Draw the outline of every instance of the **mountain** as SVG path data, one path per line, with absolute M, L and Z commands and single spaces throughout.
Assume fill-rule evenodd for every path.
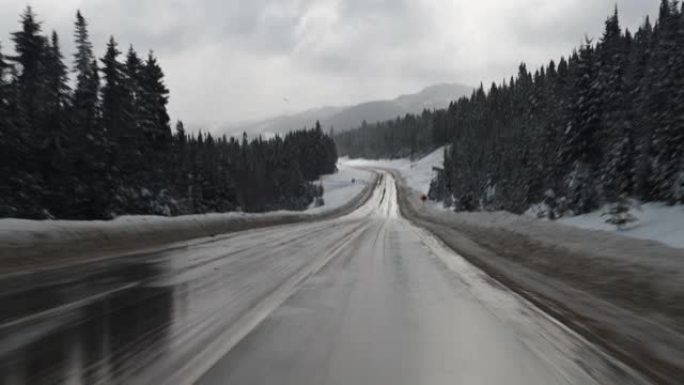
M 310 109 L 297 114 L 280 116 L 253 122 L 227 124 L 215 130 L 219 134 L 239 135 L 244 131 L 251 135 L 284 133 L 289 131 L 306 127 L 312 127 L 318 119 L 326 130 L 333 126 L 338 133 L 360 126 L 363 121 L 370 123 L 392 119 L 410 113 L 419 113 L 426 109 L 438 109 L 447 107 L 450 102 L 464 96 L 468 96 L 473 92 L 473 87 L 456 84 L 439 84 L 428 87 L 417 93 L 413 94 L 402 95 L 392 100 L 371 101 L 352 106 L 332 106 Z

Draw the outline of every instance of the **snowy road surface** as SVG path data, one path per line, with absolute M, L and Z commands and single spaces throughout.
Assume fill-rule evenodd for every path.
M 619 377 L 630 372 L 494 282 L 399 215 L 394 180 L 385 173 L 368 203 L 349 215 L 330 220 L 240 232 L 192 242 L 166 250 L 0 280 L 0 384 L 54 383 L 87 384 L 109 383 L 146 384 L 178 383 L 229 384 L 545 384 L 640 383 L 634 378 Z

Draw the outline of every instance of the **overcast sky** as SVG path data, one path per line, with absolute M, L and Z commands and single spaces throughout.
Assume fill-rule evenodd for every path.
M 171 94 L 170 112 L 173 119 L 180 118 L 193 125 L 248 120 L 325 105 L 345 105 L 417 91 L 426 86 L 444 81 L 473 85 L 499 80 L 515 73 L 521 60 L 533 67 L 568 53 L 581 42 L 585 34 L 591 37 L 600 36 L 605 18 L 619 5 L 623 27 L 636 28 L 647 14 L 657 15 L 659 0 L 293 0 L 35 0 L 0 0 L 0 38 L 5 55 L 10 51 L 9 34 L 18 28 L 18 16 L 30 2 L 47 32 L 55 28 L 62 39 L 65 55 L 72 55 L 72 26 L 76 8 L 80 9 L 88 21 L 98 57 L 103 54 L 106 39 L 113 34 L 124 50 L 132 43 L 141 54 L 153 48 L 161 62 Z

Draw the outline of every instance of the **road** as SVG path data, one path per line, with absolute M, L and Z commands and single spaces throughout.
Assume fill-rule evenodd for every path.
M 218 384 L 596 384 L 597 374 L 617 365 L 557 323 L 486 277 L 429 235 L 399 216 L 395 183 L 390 175 L 385 173 L 369 201 L 354 213 L 336 219 L 253 230 L 177 244 L 163 250 L 105 260 L 0 281 L 0 384 L 53 383 L 86 384 L 111 383 L 142 384 L 185 383 Z

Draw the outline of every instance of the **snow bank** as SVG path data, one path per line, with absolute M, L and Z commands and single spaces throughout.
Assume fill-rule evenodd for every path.
M 441 147 L 417 161 L 411 161 L 407 159 L 383 160 L 351 159 L 343 158 L 341 163 L 347 166 L 377 168 L 385 168 L 397 170 L 401 175 L 408 186 L 417 191 L 427 194 L 429 190 L 430 184 L 435 175 L 434 167 L 442 168 L 444 157 L 444 147 Z
M 225 233 L 263 227 L 327 218 L 352 211 L 370 196 L 375 178 L 372 172 L 341 167 L 340 172 L 334 175 L 324 176 L 321 181 L 325 189 L 324 194 L 325 205 L 301 212 L 281 211 L 260 214 L 240 213 L 217 213 L 172 217 L 150 216 L 122 216 L 110 221 L 29 220 L 19 219 L 0 219 L 0 274 L 14 272 L 69 261 L 123 253 L 150 247 L 198 238 L 211 237 Z M 351 183 L 351 178 L 356 178 L 356 183 Z
M 605 223 L 606 217 L 602 217 L 605 209 L 600 210 L 584 215 L 573 217 L 563 218 L 554 222 L 568 227 L 550 226 L 555 230 L 548 230 L 548 221 L 537 219 L 532 208 L 526 215 L 533 218 L 525 218 L 509 213 L 474 213 L 461 216 L 475 222 L 480 226 L 490 227 L 494 226 L 519 227 L 528 229 L 535 228 L 536 234 L 544 234 L 548 231 L 567 233 L 572 242 L 578 241 L 579 237 L 597 239 L 599 244 L 603 235 L 583 232 L 580 236 L 572 232 L 572 227 L 590 230 L 598 230 L 612 233 L 616 236 L 623 236 L 660 242 L 671 247 L 684 248 L 684 205 L 674 206 L 668 206 L 662 203 L 646 203 L 631 213 L 638 218 L 638 222 L 629 226 L 624 230 L 618 231 L 615 226 Z M 444 147 L 441 147 L 423 158 L 413 162 L 407 159 L 386 160 L 342 159 L 341 163 L 347 166 L 392 169 L 400 173 L 406 185 L 412 189 L 421 193 L 428 193 L 431 180 L 435 177 L 434 167 L 443 167 Z M 441 204 L 429 204 L 424 206 L 437 210 L 441 208 Z M 624 239 L 611 237 L 613 243 L 623 243 Z M 649 251 L 641 249 L 641 253 Z
M 601 215 L 607 210 L 605 208 L 591 213 L 573 217 L 561 218 L 555 222 L 570 226 L 592 230 L 598 230 L 612 232 L 623 236 L 658 241 L 673 247 L 684 248 L 684 205 L 670 206 L 663 203 L 646 203 L 630 212 L 639 220 L 624 230 L 618 231 L 616 227 L 605 222 L 606 217 Z
M 193 226 L 211 225 L 227 221 L 232 222 L 247 221 L 259 218 L 282 217 L 297 217 L 308 214 L 323 213 L 340 208 L 356 198 L 373 178 L 373 174 L 368 171 L 341 166 L 339 173 L 323 176 L 319 182 L 323 184 L 325 205 L 300 212 L 282 210 L 273 212 L 253 214 L 240 212 L 220 213 L 214 213 L 168 217 L 148 215 L 128 216 L 121 216 L 111 220 L 74 221 L 70 220 L 32 220 L 8 218 L 0 219 L 0 243 L 4 246 L 19 244 L 32 241 L 60 241 L 79 238 L 81 233 L 85 232 L 108 233 L 121 233 L 136 232 L 143 228 L 148 229 L 172 227 L 185 228 Z M 356 179 L 356 183 L 351 182 L 352 177 Z

